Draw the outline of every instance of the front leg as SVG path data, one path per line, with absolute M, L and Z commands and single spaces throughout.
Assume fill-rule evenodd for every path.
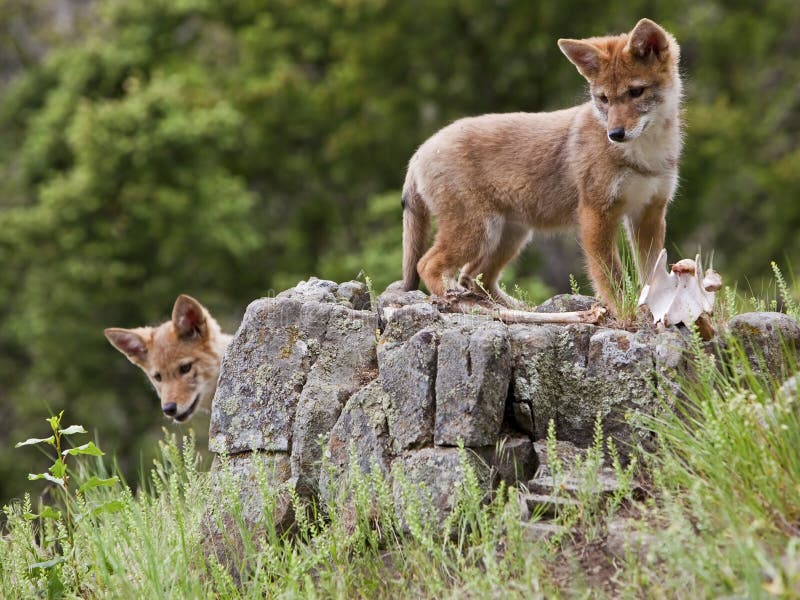
M 648 280 L 652 273 L 656 261 L 665 241 L 666 215 L 667 200 L 655 198 L 636 215 L 628 217 L 626 226 L 629 242 L 633 251 L 637 256 L 640 279 L 643 284 Z
M 595 292 L 614 314 L 619 314 L 620 298 L 622 291 L 622 267 L 616 245 L 616 235 L 620 220 L 619 211 L 612 206 L 604 209 L 582 203 L 578 210 L 578 219 L 580 242 L 586 258 L 588 270 Z

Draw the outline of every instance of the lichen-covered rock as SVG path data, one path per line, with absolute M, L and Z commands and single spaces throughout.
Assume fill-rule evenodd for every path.
M 398 452 L 407 449 L 432 444 L 433 438 L 435 407 L 435 387 L 437 367 L 437 349 L 440 333 L 434 328 L 427 328 L 415 333 L 406 343 L 389 342 L 378 344 L 378 364 L 382 388 L 390 399 L 388 411 L 388 423 L 394 448 Z
M 203 548 L 206 556 L 214 556 L 237 577 L 244 553 L 244 540 L 248 539 L 256 544 L 265 537 L 266 527 L 270 523 L 279 535 L 292 527 L 294 523 L 294 513 L 288 487 L 291 483 L 291 472 L 288 454 L 284 453 L 247 452 L 229 457 L 225 460 L 215 459 L 211 469 L 212 485 L 201 527 Z M 267 506 L 272 506 L 272 514 L 264 514 Z M 265 503 L 265 492 L 274 500 Z
M 361 385 L 361 372 L 374 367 L 377 317 L 372 311 L 356 310 L 339 294 L 337 283 L 313 278 L 272 298 L 259 299 L 251 304 L 224 357 L 212 411 L 209 446 L 213 452 L 229 454 L 251 450 L 292 451 L 296 477 L 304 477 L 308 468 L 320 455 L 318 437 L 329 432 L 348 396 Z M 295 418 L 299 410 L 303 416 L 298 423 Z
M 491 478 L 491 471 L 485 462 L 473 452 L 467 449 L 463 453 L 464 460 L 462 464 L 462 454 L 458 448 L 434 447 L 408 451 L 397 457 L 393 463 L 393 488 L 395 504 L 402 522 L 406 522 L 407 511 L 413 511 L 422 518 L 423 522 L 437 522 L 441 524 L 454 507 L 459 489 L 463 484 L 465 479 L 464 464 L 468 465 L 476 475 L 482 489 L 488 489 Z
M 657 373 L 671 378 L 685 361 L 682 350 L 686 345 L 677 334 L 659 342 L 659 337 L 651 333 L 635 334 L 622 330 L 611 330 L 588 325 L 572 325 L 565 327 L 550 326 L 539 328 L 516 326 L 511 328 L 514 357 L 513 392 L 515 402 L 530 403 L 536 439 L 546 437 L 549 420 L 554 420 L 558 438 L 570 441 L 582 447 L 591 445 L 595 419 L 599 413 L 603 423 L 604 435 L 614 437 L 623 453 L 650 433 L 635 426 L 639 417 L 657 413 L 661 402 L 657 396 Z
M 390 400 L 377 380 L 370 383 L 350 397 L 331 432 L 327 450 L 328 467 L 323 469 L 320 478 L 320 491 L 323 498 L 329 500 L 340 490 L 344 488 L 351 464 L 351 457 L 362 473 L 370 473 L 375 468 L 379 469 L 384 475 L 388 475 L 390 468 L 390 446 L 386 412 Z
M 581 311 L 589 310 L 598 302 L 594 297 L 577 294 L 561 294 L 552 297 L 536 307 L 535 312 L 546 313 L 552 313 Z
M 535 475 L 538 467 L 538 457 L 532 440 L 526 436 L 518 436 L 502 435 L 495 445 L 475 450 L 491 469 L 491 479 L 494 487 L 502 481 L 511 487 L 520 482 L 525 482 Z
M 384 325 L 383 334 L 380 341 L 382 345 L 394 345 L 404 342 L 423 329 L 428 329 L 437 326 L 442 320 L 439 311 L 432 305 L 424 302 L 395 307 L 388 307 L 382 312 Z
M 319 356 L 310 368 L 298 402 L 292 433 L 291 463 L 293 476 L 298 479 L 300 492 L 311 496 L 318 482 L 323 443 L 327 443 L 327 436 L 335 424 L 346 401 L 363 383 L 360 378 L 363 373 L 373 368 L 375 364 L 375 331 L 377 322 L 373 314 L 365 311 L 356 311 L 340 306 L 330 306 L 327 317 L 327 328 L 319 340 Z
M 781 379 L 790 375 L 789 365 L 796 364 L 800 347 L 800 326 L 795 319 L 783 313 L 771 312 L 752 312 L 738 315 L 732 318 L 728 324 L 729 333 L 741 343 L 751 365 L 755 370 L 768 376 Z
M 487 321 L 479 328 L 449 329 L 443 333 L 439 342 L 435 391 L 436 395 L 436 410 L 434 440 L 437 445 L 455 445 L 461 440 L 467 447 L 477 447 L 491 444 L 496 441 L 502 422 L 511 370 L 510 344 L 507 325 L 494 321 Z
M 356 281 L 351 281 L 340 284 L 336 292 L 337 297 L 341 300 L 350 305 L 350 307 L 356 310 L 371 310 L 372 300 L 369 291 L 364 283 Z

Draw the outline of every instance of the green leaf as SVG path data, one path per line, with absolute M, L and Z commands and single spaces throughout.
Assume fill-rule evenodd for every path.
M 105 454 L 91 441 L 87 443 L 77 447 L 68 449 L 62 452 L 63 455 L 83 455 L 102 456 Z
M 63 460 L 59 457 L 56 461 L 48 470 L 53 476 L 59 478 L 63 478 L 66 472 L 67 467 Z
M 51 436 L 48 438 L 30 438 L 22 442 L 17 443 L 14 448 L 18 448 L 24 446 L 37 444 L 42 443 L 47 443 L 51 445 L 55 444 L 55 436 Z
M 116 500 L 116 499 L 105 503 L 97 507 L 92 510 L 92 514 L 96 516 L 103 513 L 112 513 L 117 512 L 123 509 L 125 505 L 121 500 Z
M 43 473 L 39 474 L 28 474 L 28 480 L 33 481 L 38 480 L 45 479 L 62 487 L 65 487 L 65 483 L 64 479 L 55 477 L 48 473 Z
M 49 569 L 65 561 L 65 557 L 61 556 L 57 556 L 52 559 L 45 561 L 29 565 L 29 571 L 34 571 L 38 569 L 42 569 L 44 570 Z
M 38 518 L 45 518 L 57 520 L 61 518 L 61 512 L 49 506 L 45 506 L 40 514 L 26 513 L 23 515 L 26 520 L 34 520 Z
M 63 410 L 58 414 L 45 419 L 50 425 L 55 434 L 59 429 L 62 416 L 64 411 Z
M 60 435 L 70 435 L 82 433 L 88 433 L 83 426 L 79 425 L 72 425 L 68 427 L 59 431 Z
M 104 479 L 99 478 L 95 476 L 93 476 L 86 481 L 79 487 L 78 492 L 83 493 L 87 490 L 97 487 L 102 486 L 108 486 L 113 485 L 119 481 L 119 478 L 116 476 Z

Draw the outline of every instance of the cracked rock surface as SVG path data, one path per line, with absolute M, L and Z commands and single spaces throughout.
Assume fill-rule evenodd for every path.
M 612 436 L 622 456 L 633 446 L 650 440 L 644 420 L 663 408 L 658 389 L 677 386 L 676 376 L 690 367 L 687 336 L 678 330 L 633 332 L 594 325 L 509 325 L 475 313 L 441 313 L 421 291 L 405 292 L 393 285 L 379 298 L 371 298 L 362 282 L 337 283 L 313 278 L 273 297 L 253 301 L 223 360 L 210 426 L 210 450 L 233 459 L 234 481 L 246 506 L 260 504 L 253 473 L 266 460 L 271 466 L 275 489 L 296 491 L 301 497 L 329 499 L 343 488 L 353 467 L 365 473 L 377 470 L 390 480 L 401 514 L 410 498 L 395 476 L 400 471 L 438 518 L 445 517 L 464 478 L 463 461 L 472 466 L 480 480 L 489 486 L 529 484 L 541 493 L 548 490 L 538 465 L 547 463 L 535 441 L 546 437 L 549 421 L 554 421 L 557 439 L 578 449 L 591 446 L 596 415 L 602 419 L 604 437 Z M 756 348 L 782 337 L 800 346 L 800 326 L 784 315 L 756 315 L 731 320 L 731 331 Z M 560 296 L 542 305 L 544 310 L 557 311 L 584 307 L 592 298 Z M 214 481 L 220 481 L 221 462 L 214 462 Z

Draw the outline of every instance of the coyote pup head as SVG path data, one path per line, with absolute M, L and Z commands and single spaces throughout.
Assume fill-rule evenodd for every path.
M 649 19 L 641 19 L 629 33 L 616 36 L 596 37 L 582 40 L 560 39 L 557 45 L 589 83 L 592 99 L 598 119 L 606 127 L 608 139 L 615 144 L 629 142 L 641 136 L 651 123 L 674 113 L 681 96 L 681 85 L 678 71 L 679 47 L 673 36 Z
M 229 337 L 221 333 L 218 324 L 198 301 L 186 295 L 180 295 L 173 306 L 172 319 L 156 327 L 141 327 L 133 329 L 109 328 L 104 331 L 109 342 L 146 373 L 160 398 L 163 414 L 177 422 L 184 422 L 191 418 L 198 409 L 208 411 L 215 391 L 222 357 Z

